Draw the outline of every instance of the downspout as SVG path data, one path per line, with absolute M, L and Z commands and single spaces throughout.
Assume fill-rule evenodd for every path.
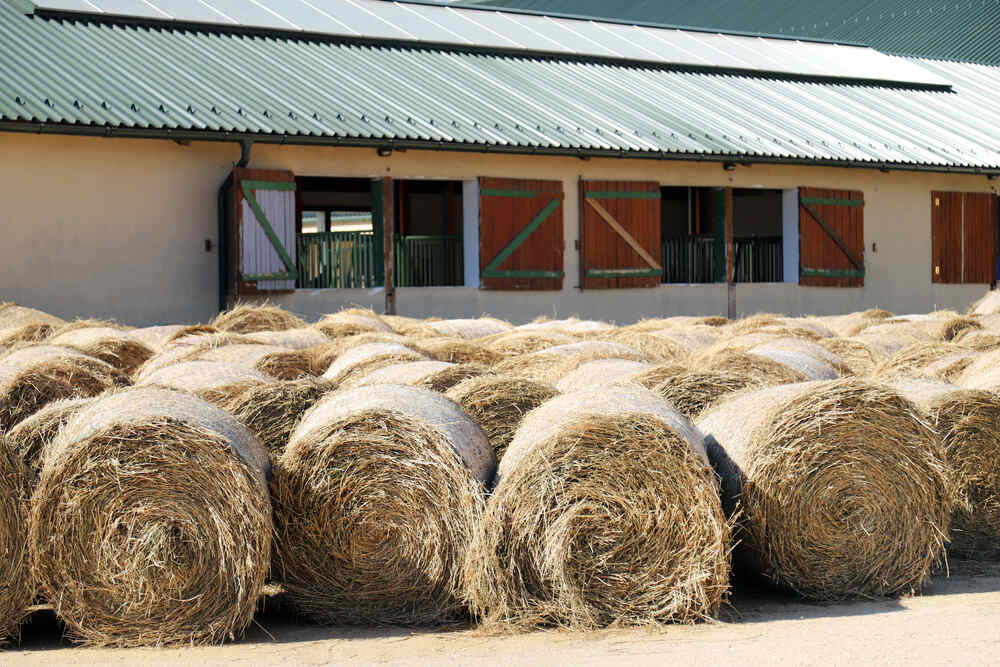
M 224 311 L 228 305 L 228 290 L 227 281 L 229 273 L 228 258 L 229 247 L 228 242 L 227 216 L 228 212 L 228 189 L 234 184 L 231 174 L 220 186 L 218 193 L 218 236 L 217 251 L 219 255 L 218 263 L 219 267 L 218 292 L 219 312 Z M 244 137 L 239 142 L 241 153 L 240 159 L 234 166 L 238 168 L 246 168 L 250 162 L 253 140 Z
M 253 141 L 249 139 L 241 139 L 239 143 L 241 148 L 241 156 L 239 161 L 235 166 L 239 168 L 243 168 L 247 167 L 251 158 L 251 150 L 253 145 Z

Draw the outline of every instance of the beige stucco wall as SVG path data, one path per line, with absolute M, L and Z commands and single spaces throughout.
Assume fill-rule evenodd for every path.
M 65 316 L 113 317 L 132 324 L 206 320 L 216 312 L 218 255 L 204 250 L 207 238 L 217 247 L 217 189 L 240 155 L 235 143 L 192 143 L 186 146 L 164 141 L 0 134 L 0 181 L 4 195 L 0 209 L 0 300 L 14 300 Z M 754 165 L 727 172 L 717 163 L 543 157 L 424 151 L 396 151 L 389 157 L 378 157 L 373 149 L 255 145 L 251 167 L 265 169 L 289 169 L 300 175 L 325 176 L 464 179 L 485 176 L 563 180 L 565 193 L 565 282 L 563 292 L 517 293 L 484 291 L 473 288 L 414 288 L 397 290 L 400 314 L 451 316 L 490 314 L 524 322 L 540 314 L 596 317 L 624 322 L 647 316 L 682 313 L 726 313 L 726 286 L 663 286 L 650 290 L 582 291 L 576 288 L 580 257 L 576 251 L 579 179 L 650 180 L 673 185 L 791 188 L 803 185 L 865 191 L 866 285 L 861 289 L 809 288 L 788 284 L 734 286 L 736 312 L 832 313 L 877 306 L 901 313 L 949 307 L 964 310 L 987 286 L 934 286 L 930 280 L 930 190 L 995 191 L 996 185 L 982 176 L 829 168 Z M 278 296 L 274 300 L 311 318 L 351 302 L 381 307 L 382 293 L 356 290 L 322 290 Z

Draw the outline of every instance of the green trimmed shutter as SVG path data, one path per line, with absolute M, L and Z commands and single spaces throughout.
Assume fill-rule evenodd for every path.
M 507 290 L 558 290 L 562 288 L 563 270 L 563 191 L 561 181 L 480 178 L 480 248 L 481 284 L 482 289 Z
M 810 286 L 843 287 L 860 287 L 864 285 L 865 268 L 864 263 L 864 192 L 803 187 L 799 189 L 800 259 L 800 284 Z
M 281 290 L 294 290 L 297 273 L 296 255 L 297 251 L 296 186 L 293 173 L 242 169 L 235 169 L 234 174 L 236 205 L 235 245 L 239 281 L 242 292 Z
M 655 182 L 608 181 L 580 181 L 580 220 L 581 284 L 584 289 L 656 287 L 660 284 L 663 276 L 661 243 L 660 186 Z

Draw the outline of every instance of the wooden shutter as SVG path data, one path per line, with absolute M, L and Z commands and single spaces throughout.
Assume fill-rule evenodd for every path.
M 296 185 L 293 173 L 284 171 L 267 171 L 238 168 L 233 171 L 233 186 L 231 191 L 232 249 L 239 293 L 245 294 L 260 291 L 294 290 L 297 274 L 296 251 L 297 244 Z
M 486 289 L 507 290 L 561 290 L 563 275 L 563 193 L 561 181 L 480 178 L 480 251 L 481 287 Z
M 800 234 L 800 284 L 812 286 L 859 287 L 864 285 L 864 235 L 863 231 L 864 201 L 862 192 L 813 188 L 799 188 Z
M 660 241 L 660 186 L 655 182 L 597 181 L 580 181 L 581 286 L 585 289 L 653 287 L 660 285 L 663 274 Z
M 962 193 L 954 192 L 931 192 L 932 236 L 932 283 L 962 283 Z
M 996 197 L 990 193 L 963 193 L 963 229 L 962 234 L 964 250 L 963 259 L 963 283 L 992 283 L 996 278 L 996 254 L 995 250 L 996 230 Z

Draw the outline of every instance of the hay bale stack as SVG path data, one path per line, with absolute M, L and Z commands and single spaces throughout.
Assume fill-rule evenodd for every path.
M 303 350 L 329 343 L 329 339 L 320 332 L 312 328 L 307 327 L 280 331 L 264 331 L 247 334 L 247 337 L 255 342 L 281 347 L 293 350 Z
M 781 338 L 749 349 L 747 353 L 771 359 L 779 362 L 802 373 L 808 380 L 831 380 L 850 373 L 849 368 L 835 355 L 815 342 L 798 338 Z
M 454 364 L 432 360 L 403 362 L 382 367 L 350 381 L 342 386 L 369 386 L 377 384 L 397 384 L 423 387 L 441 393 L 445 393 L 454 386 L 470 378 L 482 376 L 490 371 L 487 367 L 475 364 Z
M 62 399 L 95 396 L 107 390 L 129 385 L 128 378 L 107 363 L 70 348 L 45 345 L 37 345 L 18 349 L 0 356 L 0 432 L 4 432 L 49 403 Z
M 210 324 L 219 331 L 246 334 L 263 331 L 278 331 L 306 327 L 306 322 L 300 318 L 280 308 L 266 304 L 241 304 L 227 311 L 221 312 Z
M 476 341 L 489 349 L 505 358 L 514 357 L 550 348 L 575 342 L 574 338 L 566 334 L 539 330 L 529 331 L 516 330 Z
M 680 374 L 688 372 L 689 368 L 687 365 L 674 363 L 667 363 L 654 365 L 642 372 L 630 378 L 629 382 L 651 389 L 657 387 L 671 378 Z
M 988 292 L 980 299 L 973 303 L 970 309 L 970 314 L 974 315 L 985 316 L 989 315 L 1000 314 L 1000 291 L 994 290 Z M 3 313 L 0 313 L 1 318 Z
M 71 347 L 108 363 L 127 375 L 131 375 L 154 354 L 154 350 L 142 343 L 127 332 L 111 327 L 87 327 L 85 328 L 75 328 L 61 333 L 57 332 L 47 340 L 47 344 Z
M 421 339 L 412 343 L 413 347 L 424 354 L 436 360 L 459 364 L 467 364 L 469 363 L 490 366 L 502 360 L 502 355 L 486 347 L 480 343 L 446 337 L 435 337 L 426 339 Z
M 700 350 L 694 359 L 694 363 L 704 359 L 710 358 L 718 354 L 729 352 L 745 352 L 752 348 L 782 338 L 774 333 L 766 333 L 756 332 L 721 339 L 714 343 Z
M 359 376 L 385 366 L 401 362 L 426 360 L 425 356 L 399 343 L 368 343 L 347 349 L 334 360 L 323 374 L 323 378 L 335 386 L 339 386 L 353 377 Z
M 923 330 L 931 340 L 942 341 L 952 341 L 959 335 L 967 331 L 976 330 L 983 328 L 977 318 L 960 315 L 954 311 L 937 311 L 929 314 L 914 314 L 901 316 L 886 320 L 885 324 L 906 324 Z
M 629 382 L 637 376 L 650 370 L 652 366 L 647 363 L 623 359 L 602 359 L 584 363 L 574 370 L 565 375 L 557 382 L 556 387 L 560 392 L 567 392 L 606 387 Z
M 885 357 L 889 357 L 900 349 L 914 343 L 932 341 L 933 337 L 920 325 L 910 322 L 878 324 L 868 327 L 861 332 L 851 337 L 855 340 L 859 340 L 877 350 Z
M 512 375 L 550 384 L 554 384 L 560 379 L 584 363 L 600 359 L 622 359 L 638 361 L 650 361 L 648 356 L 626 345 L 605 341 L 589 340 L 548 348 L 535 352 L 507 359 L 494 366 L 496 373 Z
M 990 352 L 982 353 L 955 379 L 955 383 L 959 386 L 966 389 L 977 389 L 1000 392 L 1000 350 L 995 350 Z
M 747 572 L 763 576 L 775 584 L 816 600 L 888 596 L 920 589 L 943 554 L 953 500 L 952 482 L 941 441 L 911 403 L 890 388 L 853 378 L 771 387 L 733 395 L 702 415 L 697 423 L 707 437 L 709 455 L 723 482 L 723 503 L 731 517 L 739 504 L 741 536 L 738 560 Z
M 765 314 L 758 314 L 745 319 L 733 321 L 729 326 L 730 334 L 735 336 L 753 333 L 771 333 L 785 337 L 818 340 L 836 335 L 821 322 L 807 318 L 797 318 Z
M 98 399 L 70 420 L 49 449 L 32 503 L 29 540 L 34 578 L 75 641 L 94 646 L 188 645 L 220 642 L 240 634 L 250 624 L 269 566 L 272 524 L 267 482 L 269 467 L 267 453 L 253 435 L 230 415 L 186 393 L 156 387 L 137 387 Z
M 229 345 L 253 345 L 257 343 L 247 335 L 222 332 L 213 334 L 205 333 L 182 335 L 169 343 L 145 362 L 141 367 L 137 369 L 133 376 L 137 381 L 149 374 L 172 364 L 193 359 L 201 352 Z
M 415 341 L 406 337 L 393 333 L 365 333 L 334 339 L 327 339 L 326 343 L 309 348 L 308 351 L 312 358 L 313 373 L 317 375 L 323 374 L 337 358 L 349 349 L 372 343 L 389 343 L 402 345 L 417 351 Z
M 957 498 L 952 514 L 950 552 L 967 558 L 994 558 L 1000 554 L 1000 396 L 992 392 L 977 390 L 964 390 L 948 383 L 924 380 L 900 379 L 893 383 L 893 387 L 927 413 L 933 426 L 940 436 L 954 474 Z
M 131 330 L 127 332 L 129 336 L 157 353 L 161 351 L 174 341 L 190 336 L 206 335 L 220 333 L 214 327 L 205 325 L 158 325 Z
M 18 423 L 7 434 L 7 441 L 24 463 L 29 477 L 29 488 L 33 489 L 37 483 L 46 451 L 65 424 L 96 398 L 90 397 L 65 399 L 52 402 Z
M 328 337 L 334 339 L 366 333 L 394 333 L 390 327 L 377 315 L 373 311 L 357 308 L 340 311 L 323 317 L 313 326 Z
M 440 335 L 463 339 L 478 339 L 511 331 L 514 327 L 508 322 L 494 318 L 485 317 L 474 319 L 461 319 L 439 320 L 428 322 L 427 326 L 435 330 L 439 336 Z
M 863 341 L 851 338 L 834 337 L 824 339 L 817 342 L 823 347 L 838 357 L 846 367 L 850 375 L 865 376 L 870 375 L 877 365 L 886 359 L 879 351 Z
M 874 376 L 885 378 L 893 376 L 928 377 L 937 377 L 938 373 L 946 372 L 956 364 L 966 360 L 965 366 L 969 363 L 976 352 L 950 342 L 933 341 L 915 343 L 902 348 L 878 365 L 873 372 Z
M 473 528 L 481 521 L 484 487 L 495 472 L 495 460 L 484 434 L 456 404 L 439 394 L 425 389 L 396 385 L 379 385 L 339 391 L 322 399 L 301 420 L 276 465 L 273 487 L 275 502 L 276 572 L 294 609 L 323 624 L 390 624 L 421 625 L 451 620 L 463 613 L 459 575 Z
M 750 388 L 757 388 L 769 383 L 764 380 L 763 375 L 743 373 L 724 370 L 695 370 L 676 374 L 649 388 L 662 397 L 688 418 L 696 419 L 705 411 L 730 394 L 739 391 Z
M 691 368 L 697 371 L 721 371 L 745 376 L 763 385 L 787 384 L 801 382 L 807 379 L 803 373 L 771 358 L 731 350 L 712 354 L 699 356 Z
M 287 444 L 292 431 L 306 411 L 334 388 L 329 382 L 315 378 L 305 378 L 297 380 L 272 382 L 264 384 L 253 384 L 221 401 L 218 406 L 235 417 L 252 431 L 274 459 L 279 456 Z
M 270 383 L 273 379 L 249 367 L 222 362 L 202 360 L 190 360 L 170 365 L 145 375 L 137 381 L 136 386 L 155 386 L 175 389 L 191 393 L 207 401 L 220 405 L 252 385 Z
M 33 591 L 29 569 L 29 561 L 27 549 L 28 519 L 28 477 L 24 464 L 11 445 L 0 434 L 0 644 L 10 637 L 17 637 L 20 623 L 28 613 L 28 608 L 32 601 Z
M 687 327 L 683 328 L 677 327 L 651 332 L 651 335 L 669 340 L 688 351 L 689 355 L 695 354 L 719 341 L 720 336 L 717 328 L 703 327 Z
M 706 460 L 700 432 L 658 396 L 639 386 L 620 387 L 559 395 L 528 414 L 500 463 L 499 478 L 472 548 L 466 576 L 468 595 L 473 611 L 488 629 L 555 625 L 579 630 L 612 625 L 650 625 L 701 620 L 716 613 L 727 592 L 729 571 L 729 528 L 720 506 L 715 478 Z
M 7 347 L 13 347 L 21 343 L 35 343 L 43 341 L 55 331 L 65 325 L 65 321 L 42 311 L 17 305 L 13 303 L 1 303 L 0 308 L 0 349 Z
M 392 331 L 400 335 L 418 337 L 437 336 L 436 331 L 430 328 L 428 324 L 437 318 L 424 319 L 395 315 L 379 315 L 380 319 L 391 328 Z
M 502 458 L 524 416 L 539 405 L 558 394 L 557 390 L 550 385 L 517 377 L 491 374 L 470 378 L 458 384 L 446 392 L 446 396 L 458 404 L 477 424 L 484 432 L 498 461 Z
M 254 344 L 233 344 L 220 347 L 212 347 L 195 351 L 188 359 L 197 359 L 244 366 L 279 380 L 294 380 L 306 376 L 313 375 L 313 356 L 304 350 L 295 350 L 259 343 Z

